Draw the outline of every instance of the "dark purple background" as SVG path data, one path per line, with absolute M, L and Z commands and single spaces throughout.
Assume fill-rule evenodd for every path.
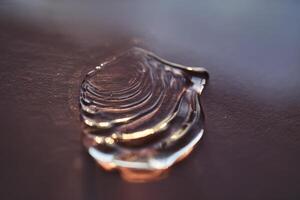
M 1 133 L 0 146 L 0 199 L 6 200 L 23 199 L 63 200 L 134 199 L 155 200 L 176 199 L 231 199 L 300 199 L 300 193 L 300 62 L 300 1 L 292 0 L 267 0 L 153 1 L 100 1 L 0 0 L 0 129 Z M 171 61 L 183 64 L 206 67 L 210 71 L 211 78 L 202 98 L 203 105 L 206 116 L 206 130 L 204 138 L 188 159 L 174 167 L 168 178 L 157 182 L 142 184 L 133 184 L 122 181 L 117 173 L 107 173 L 97 167 L 81 146 L 80 137 L 81 132 L 78 109 L 78 96 L 80 83 L 85 73 L 97 65 L 105 58 L 134 45 L 144 47 Z

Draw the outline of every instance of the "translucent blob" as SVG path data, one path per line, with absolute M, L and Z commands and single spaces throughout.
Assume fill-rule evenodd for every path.
M 83 136 L 83 141 L 90 155 L 106 170 L 118 169 L 126 180 L 133 181 L 145 181 L 161 177 L 175 163 L 187 156 L 203 135 L 203 115 L 199 98 L 208 78 L 208 73 L 204 68 L 196 67 L 188 67 L 169 62 L 144 49 L 135 47 L 101 64 L 87 74 L 81 85 L 80 99 L 81 117 L 84 123 Z

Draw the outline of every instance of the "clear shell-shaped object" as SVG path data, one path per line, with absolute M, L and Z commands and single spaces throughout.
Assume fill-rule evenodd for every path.
M 83 134 L 83 141 L 90 155 L 106 170 L 118 169 L 124 178 L 131 181 L 143 181 L 158 178 L 174 164 L 188 155 L 203 135 L 203 114 L 199 98 L 208 78 L 208 73 L 204 68 L 196 67 L 189 67 L 169 62 L 146 50 L 136 47 L 129 50 L 104 62 L 88 73 L 82 83 L 80 95 L 81 118 L 84 123 Z

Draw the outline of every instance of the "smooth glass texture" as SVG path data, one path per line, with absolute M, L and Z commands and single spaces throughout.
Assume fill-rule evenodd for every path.
M 84 123 L 83 134 L 83 141 L 90 155 L 106 170 L 118 169 L 124 178 L 131 181 L 144 181 L 158 178 L 165 174 L 172 165 L 187 156 L 203 135 L 203 114 L 200 103 L 200 96 L 209 76 L 205 68 L 195 67 L 189 67 L 169 62 L 144 49 L 134 47 L 119 55 L 109 59 L 88 73 L 82 83 L 80 93 L 81 118 Z

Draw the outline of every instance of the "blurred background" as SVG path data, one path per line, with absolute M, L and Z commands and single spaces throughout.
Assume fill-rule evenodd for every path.
M 300 189 L 300 135 L 300 2 L 295 0 L 239 0 L 181 1 L 177 0 L 149 1 L 125 0 L 121 1 L 37 0 L 0 0 L 0 9 L 0 123 L 1 136 L 0 145 L 0 199 L 181 199 L 300 199 Z M 117 173 L 107 173 L 98 168 L 82 147 L 80 140 L 80 125 L 78 107 L 79 86 L 85 74 L 104 59 L 133 46 L 139 46 L 152 51 L 162 57 L 174 62 L 189 65 L 206 67 L 210 73 L 210 81 L 202 97 L 202 102 L 206 116 L 206 132 L 204 138 L 188 159 L 174 167 L 168 178 L 157 182 L 141 184 L 133 184 L 122 181 Z

